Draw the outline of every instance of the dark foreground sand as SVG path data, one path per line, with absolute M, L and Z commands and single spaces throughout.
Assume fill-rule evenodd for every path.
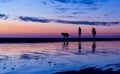
M 76 38 L 64 38 L 66 39 L 62 38 L 0 38 L 0 43 L 30 43 L 43 42 L 58 42 L 71 41 L 94 41 L 92 40 L 97 41 L 120 41 L 120 38 L 94 38 L 96 39 L 90 38 L 78 38 L 80 39 Z
M 58 72 L 53 74 L 120 74 L 120 70 L 118 71 L 112 71 L 112 69 L 104 70 L 104 71 L 98 68 L 96 69 L 92 67 L 88 68 L 86 68 L 79 71 L 74 71 L 74 70 L 63 72 Z

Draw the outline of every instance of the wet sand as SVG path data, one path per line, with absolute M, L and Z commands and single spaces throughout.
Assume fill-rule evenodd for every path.
M 99 69 L 101 68 L 88 67 L 90 68 L 86 68 L 79 71 L 74 71 L 74 70 L 63 72 L 58 72 L 53 74 L 120 74 L 120 70 L 118 71 L 112 71 L 112 69 L 104 70 Z
M 75 42 L 55 42 L 41 43 L 43 42 L 37 43 L 1 43 L 0 46 L 0 74 L 120 74 L 120 41 L 81 41 L 77 41 Z

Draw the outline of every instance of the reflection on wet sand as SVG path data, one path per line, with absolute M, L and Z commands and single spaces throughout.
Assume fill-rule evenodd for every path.
M 69 42 L 68 41 L 64 41 L 63 44 L 62 49 L 68 49 Z
M 92 46 L 92 53 L 95 53 L 96 49 L 96 41 L 93 41 Z M 78 41 L 78 52 L 81 52 L 81 47 L 82 49 L 81 42 L 81 41 Z
M 96 50 L 96 41 L 93 41 L 92 48 L 92 52 L 93 54 Z
M 79 41 L 78 44 L 78 52 L 81 52 L 81 41 Z
M 62 47 L 62 49 L 69 49 L 69 42 L 68 41 L 64 41 Z M 92 44 L 92 51 L 90 52 L 95 53 L 96 49 L 96 41 L 93 41 Z M 78 42 L 78 51 L 80 54 L 82 46 L 80 45 L 82 44 L 80 40 Z
M 65 69 L 66 70 L 71 70 L 69 69 L 78 70 L 78 68 L 79 68 L 83 69 L 91 66 L 92 64 L 92 67 L 98 67 L 102 69 L 108 69 L 113 68 L 116 70 L 120 70 L 120 59 L 120 49 L 119 51 L 120 46 L 119 42 L 97 42 L 97 46 L 96 48 L 96 43 L 95 41 L 89 42 L 83 42 L 79 41 L 77 42 L 73 42 L 63 41 L 65 42 L 61 42 L 57 43 L 58 42 L 52 43 L 36 43 L 28 44 L 30 43 L 12 44 L 0 44 L 0 67 L 0 74 L 14 74 L 18 73 L 22 71 L 26 71 L 29 72 L 29 68 L 32 69 L 33 73 L 36 74 L 36 71 L 41 72 L 45 72 L 52 71 L 52 73 Z M 30 73 L 23 72 L 20 74 L 28 74 Z M 47 74 L 51 74 L 51 73 L 47 73 Z M 88 60 L 89 57 L 89 62 Z M 108 60 L 110 61 L 105 61 Z M 7 73 L 10 72 L 12 73 Z M 92 42 L 92 46 L 91 44 Z M 67 48 L 67 52 L 66 50 Z M 97 49 L 97 53 L 96 51 Z M 40 72 L 39 74 L 41 74 Z M 109 66 L 106 66 L 107 65 Z M 43 68 L 44 67 L 46 68 Z M 17 73 L 14 73 L 15 72 Z

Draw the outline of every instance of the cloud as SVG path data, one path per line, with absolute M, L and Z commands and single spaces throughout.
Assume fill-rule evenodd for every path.
M 89 5 L 93 4 L 97 1 L 91 0 L 81 0 L 81 3 Z
M 47 19 L 42 19 L 35 17 L 27 17 L 19 16 L 19 19 L 23 21 L 27 21 L 36 22 L 47 23 L 51 21 Z
M 56 23 L 62 23 L 67 24 L 71 24 L 84 25 L 113 25 L 120 24 L 120 22 L 119 21 L 115 22 L 105 22 L 93 21 L 73 21 L 61 20 L 55 20 Z
M 0 14 L 0 18 L 4 17 L 6 15 L 4 14 Z
M 0 14 L 0 19 L 8 19 L 8 15 L 4 14 Z
M 29 17 L 29 16 L 18 16 L 17 19 L 21 20 L 21 21 L 25 21 L 26 22 L 50 23 L 50 22 L 55 22 L 55 23 L 63 23 L 63 24 L 75 24 L 75 25 L 104 25 L 104 26 L 107 26 L 107 25 L 117 25 L 117 24 L 120 24 L 120 21 L 115 21 L 115 22 L 106 22 L 106 21 L 72 21 L 72 20 L 59 20 L 59 19 L 44 19 L 44 18 L 38 18 L 38 17 Z M 10 19 L 11 16 L 9 16 L 5 14 L 0 14 L 0 19 L 4 19 L 5 21 L 6 19 Z M 73 16 L 69 16 L 69 17 L 73 17 Z M 16 18 L 16 17 L 15 18 Z
M 98 5 L 99 3 L 103 3 L 107 1 L 108 0 L 80 0 L 80 3 L 82 4 L 91 5 L 95 5 L 93 4 L 97 5 L 96 4 Z
M 54 0 L 61 3 L 69 3 L 71 1 L 69 0 Z
M 66 19 L 67 16 L 69 16 L 71 16 L 72 15 L 76 17 L 76 16 L 79 17 L 77 16 L 82 16 L 90 13 L 88 12 L 91 11 L 93 12 L 99 10 L 105 2 L 109 1 L 107 0 L 49 0 L 51 1 L 47 1 L 45 2 L 49 4 L 48 5 L 55 9 L 55 12 L 54 13 L 58 15 L 58 14 L 62 16 L 62 14 L 66 14 L 68 15 L 66 16 L 67 15 L 64 15 Z M 69 17 L 67 18 L 71 18 L 73 17 Z
M 81 12 L 83 11 L 79 12 L 74 12 L 71 14 L 85 14 L 85 12 Z
M 113 25 L 120 24 L 120 22 L 119 21 L 113 22 L 108 22 L 100 21 L 102 22 L 96 21 L 76 21 L 66 20 L 52 19 L 45 19 L 34 17 L 26 17 L 20 16 L 19 19 L 23 21 L 37 22 L 44 23 L 54 22 L 57 23 L 70 24 L 83 25 L 105 25 L 103 26 L 109 25 Z
M 54 0 L 54 1 L 62 3 L 67 3 L 80 4 L 84 4 L 89 5 L 101 3 L 108 1 L 106 0 Z

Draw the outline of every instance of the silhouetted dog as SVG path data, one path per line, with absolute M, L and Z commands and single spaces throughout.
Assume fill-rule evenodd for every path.
M 69 33 L 61 33 L 61 34 L 64 38 L 68 38 L 70 36 Z

